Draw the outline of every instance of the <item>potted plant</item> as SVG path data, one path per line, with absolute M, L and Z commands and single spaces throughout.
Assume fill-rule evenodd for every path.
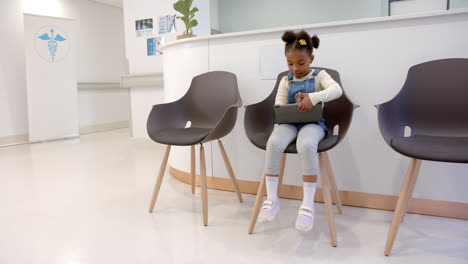
M 177 2 L 173 4 L 174 9 L 182 14 L 184 16 L 177 16 L 177 18 L 182 20 L 184 22 L 186 29 L 183 33 L 183 35 L 177 36 L 177 39 L 181 39 L 196 36 L 193 33 L 192 28 L 198 25 L 198 21 L 197 20 L 192 18 L 195 16 L 195 12 L 199 11 L 197 7 L 195 7 L 191 9 L 191 7 L 193 0 L 178 0 Z

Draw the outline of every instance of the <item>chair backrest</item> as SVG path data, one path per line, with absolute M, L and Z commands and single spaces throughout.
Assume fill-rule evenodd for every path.
M 213 127 L 220 119 L 229 106 L 237 105 L 240 106 L 241 102 L 237 84 L 237 79 L 235 74 L 229 72 L 219 71 L 212 72 L 209 72 L 193 77 L 189 90 L 183 97 L 184 112 L 192 123 L 192 126 L 203 127 Z
M 350 125 L 354 108 L 357 107 L 348 99 L 343 88 L 343 95 L 339 98 L 335 100 L 325 103 L 324 111 L 323 113 L 325 121 L 325 124 L 331 133 L 336 124 L 339 126 L 339 133 L 340 137 L 339 142 L 343 138 L 347 131 Z M 289 71 L 286 71 L 279 74 L 274 88 L 270 95 L 262 102 L 267 103 L 273 112 L 273 107 L 275 100 L 276 95 L 280 82 L 283 77 L 288 75 Z M 324 70 L 337 82 L 342 86 L 340 77 L 339 73 L 335 70 L 326 68 L 318 67 L 314 67 L 314 69 L 319 69 Z
M 411 67 L 408 72 L 407 78 L 400 92 L 393 100 L 396 100 L 396 105 L 400 107 L 406 118 L 407 124 L 411 129 L 412 134 L 419 134 L 445 136 L 468 136 L 468 59 L 443 59 L 423 63 Z

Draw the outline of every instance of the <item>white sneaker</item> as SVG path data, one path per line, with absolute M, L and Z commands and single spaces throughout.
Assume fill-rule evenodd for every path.
M 303 232 L 307 232 L 309 231 L 313 228 L 314 220 L 314 208 L 305 207 L 301 206 L 299 210 L 298 215 L 296 222 L 296 229 Z
M 269 200 L 265 200 L 262 205 L 258 218 L 258 222 L 261 223 L 271 221 L 274 219 L 280 208 L 279 203 L 279 198 L 275 201 Z

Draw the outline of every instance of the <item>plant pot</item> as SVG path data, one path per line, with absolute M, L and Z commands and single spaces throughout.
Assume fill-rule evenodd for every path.
M 177 40 L 186 38 L 195 37 L 197 36 L 192 33 L 188 33 L 190 34 L 185 34 L 177 36 L 176 35 Z

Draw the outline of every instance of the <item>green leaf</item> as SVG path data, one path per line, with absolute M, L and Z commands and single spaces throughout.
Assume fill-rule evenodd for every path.
M 189 7 L 187 7 L 185 2 L 186 1 L 180 0 L 173 4 L 174 9 L 179 12 L 183 14 L 184 16 L 188 16 L 189 12 L 188 13 Z
M 182 16 L 177 16 L 177 18 L 182 20 L 183 21 L 185 25 L 187 30 L 198 25 L 198 21 L 192 18 L 196 15 L 194 14 L 200 10 L 197 7 L 191 8 L 193 1 L 194 0 L 178 0 L 177 2 L 173 4 L 174 9 L 184 15 Z
M 192 19 L 194 20 L 191 20 L 189 24 L 191 29 L 193 27 L 194 27 L 198 25 L 198 21 L 196 19 Z
M 191 9 L 190 8 L 193 2 L 193 0 L 185 0 L 185 2 L 187 6 L 187 11 Z
M 181 19 L 184 23 L 187 29 L 190 28 L 190 24 L 188 18 L 186 17 L 182 17 Z
M 193 8 L 190 12 L 189 20 L 190 19 L 191 19 L 195 16 L 195 12 L 199 11 L 198 8 L 194 7 L 196 8 Z
M 181 0 L 185 2 L 184 11 L 186 16 L 188 17 L 192 3 L 193 0 Z
M 191 11 L 190 9 L 190 14 L 194 14 L 194 13 L 199 11 L 200 10 L 196 7 L 194 7 Z

